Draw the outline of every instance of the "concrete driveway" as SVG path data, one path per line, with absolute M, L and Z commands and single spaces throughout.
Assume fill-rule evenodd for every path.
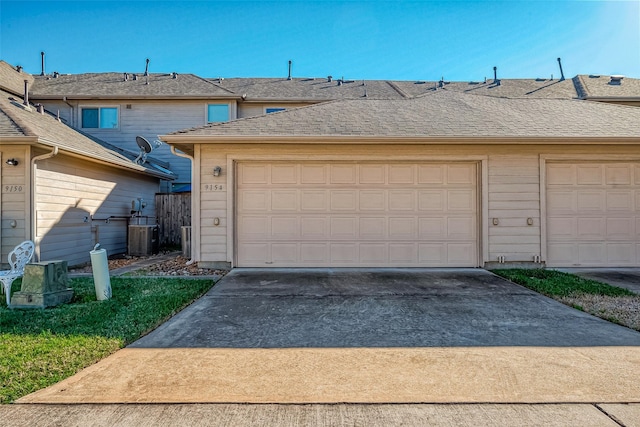
M 516 403 L 640 403 L 640 388 L 633 372 L 640 370 L 640 333 L 585 314 L 478 269 L 448 270 L 385 269 L 373 270 L 338 269 L 280 270 L 236 269 L 221 280 L 210 292 L 147 336 L 71 378 L 18 400 L 22 403 L 68 404 L 73 403 Z
M 132 344 L 130 348 L 221 348 L 392 347 L 531 346 L 561 347 L 576 346 L 613 346 L 640 345 L 640 334 L 573 309 L 479 269 L 434 270 L 398 269 L 363 270 L 357 269 L 236 269 L 224 278 L 204 297 L 149 335 Z

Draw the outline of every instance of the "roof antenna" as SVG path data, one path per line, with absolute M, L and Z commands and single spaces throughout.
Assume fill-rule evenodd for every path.
M 495 66 L 493 67 L 494 75 L 494 84 L 498 86 L 500 85 L 500 81 L 497 78 L 497 67 Z
M 292 62 L 290 59 L 288 62 L 288 75 L 287 80 L 291 80 L 292 79 L 291 74 Z
M 150 60 L 147 57 L 146 62 L 145 70 L 144 75 L 144 76 L 148 76 L 148 68 Z
M 41 72 L 40 76 L 45 76 L 45 53 L 43 50 L 41 53 Z
M 558 57 L 557 59 L 559 66 L 561 75 L 560 80 L 561 81 L 565 80 L 565 78 L 563 72 L 561 61 L 561 58 Z

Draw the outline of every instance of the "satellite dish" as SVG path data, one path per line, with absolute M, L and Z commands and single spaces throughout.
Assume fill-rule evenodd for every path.
M 151 152 L 153 149 L 152 145 L 143 137 L 141 136 L 136 136 L 136 142 L 141 151 L 143 151 L 147 154 Z
M 148 140 L 141 136 L 136 136 L 136 142 L 140 150 L 140 154 L 138 156 L 134 161 L 134 163 L 144 164 L 146 162 L 146 158 L 149 153 L 162 144 L 162 141 L 156 140 L 151 143 Z

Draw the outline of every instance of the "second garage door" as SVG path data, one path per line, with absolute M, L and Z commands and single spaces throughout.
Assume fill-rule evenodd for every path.
M 247 162 L 237 164 L 237 265 L 241 267 L 362 267 L 441 266 L 474 267 L 478 265 L 477 168 L 476 163 L 329 163 Z
M 636 266 L 640 265 L 640 164 L 631 162 L 593 163 L 548 163 L 546 169 L 547 191 L 547 227 L 548 265 L 563 267 L 577 266 L 588 267 L 607 267 Z

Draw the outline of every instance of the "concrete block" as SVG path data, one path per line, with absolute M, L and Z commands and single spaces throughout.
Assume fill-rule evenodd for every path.
M 58 260 L 54 261 L 48 261 L 26 264 L 22 281 L 21 290 L 13 294 L 11 300 L 11 308 L 43 308 L 60 305 L 69 302 L 73 296 L 73 290 L 68 287 L 67 261 Z

